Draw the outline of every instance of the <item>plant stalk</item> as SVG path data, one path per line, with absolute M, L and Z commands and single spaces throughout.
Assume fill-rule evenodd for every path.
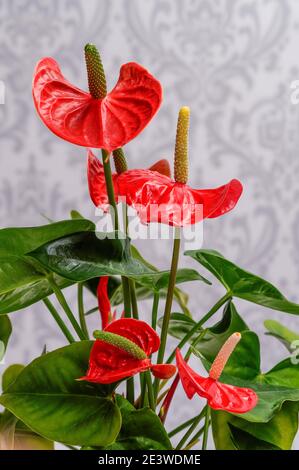
M 202 411 L 193 422 L 187 431 L 181 439 L 178 444 L 176 448 L 176 450 L 178 450 L 182 449 L 184 445 L 193 432 L 196 428 L 199 423 L 207 413 L 206 406 L 205 406 Z
M 51 301 L 47 298 L 46 298 L 42 300 L 44 301 L 43 302 L 49 311 L 61 330 L 66 338 L 70 344 L 75 342 L 75 340 L 71 333 L 55 308 Z
M 206 450 L 207 446 L 209 430 L 210 422 L 210 412 L 211 410 L 209 406 L 207 404 L 205 415 L 205 422 L 204 426 L 203 437 L 202 450 Z
M 78 309 L 80 325 L 83 332 L 88 339 L 89 335 L 87 327 L 85 315 L 84 311 L 83 292 L 83 287 L 84 289 L 83 283 L 78 283 L 77 290 L 77 295 Z

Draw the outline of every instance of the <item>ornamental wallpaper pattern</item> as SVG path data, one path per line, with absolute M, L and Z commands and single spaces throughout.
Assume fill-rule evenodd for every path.
M 86 190 L 86 149 L 71 145 L 57 138 L 48 131 L 37 117 L 31 97 L 31 84 L 33 69 L 38 59 L 46 55 L 55 57 L 67 78 L 82 88 L 87 87 L 83 55 L 83 44 L 93 41 L 101 51 L 110 88 L 117 81 L 120 64 L 133 60 L 144 64 L 164 85 L 164 103 L 157 116 L 140 136 L 128 145 L 126 150 L 131 167 L 146 167 L 162 157 L 172 158 L 177 112 L 181 105 L 190 105 L 192 113 L 190 150 L 191 165 L 190 184 L 200 187 L 213 187 L 236 177 L 244 183 L 244 193 L 236 210 L 224 217 L 204 223 L 204 246 L 216 249 L 245 268 L 263 276 L 274 283 L 290 298 L 299 303 L 299 208 L 299 106 L 290 103 L 290 83 L 299 78 L 298 42 L 299 38 L 299 3 L 295 0 L 94 0 L 0 0 L 0 78 L 5 86 L 5 103 L 0 106 L 0 226 L 44 224 L 47 217 L 56 220 L 67 218 L 71 209 L 77 209 L 89 218 L 96 215 Z M 62 344 L 63 338 L 41 303 L 11 316 L 16 328 L 5 359 L 6 364 L 29 361 L 46 345 L 49 350 Z M 299 331 L 299 319 L 272 312 L 254 305 L 238 302 L 239 310 L 246 314 L 247 322 L 263 336 L 263 321 L 271 315 Z M 191 294 L 190 307 L 196 317 L 200 317 L 212 304 L 218 289 L 199 284 L 189 284 L 185 289 Z M 152 241 L 145 246 L 144 241 L 138 244 L 145 256 L 162 267 L 168 267 L 171 248 L 170 241 Z M 285 355 L 284 348 L 268 337 L 263 368 L 268 368 Z M 191 407 L 182 392 L 176 418 L 193 414 L 194 400 Z M 70 288 L 67 296 L 75 302 L 76 292 Z M 98 319 L 94 314 L 89 323 L 96 328 Z M 148 315 L 150 306 L 145 301 L 143 316 Z M 87 305 L 94 307 L 95 300 L 87 296 Z

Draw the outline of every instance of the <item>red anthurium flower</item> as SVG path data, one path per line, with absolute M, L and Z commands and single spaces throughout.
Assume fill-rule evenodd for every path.
M 182 384 L 188 398 L 191 399 L 195 393 L 207 399 L 209 406 L 216 410 L 223 410 L 235 413 L 246 413 L 256 406 L 258 399 L 256 394 L 252 389 L 240 387 L 222 383 L 218 380 L 223 370 L 228 359 L 236 345 L 241 338 L 240 333 L 234 333 L 226 342 L 221 349 L 211 367 L 210 372 L 208 377 L 203 377 L 193 371 L 193 370 L 184 360 L 179 350 L 176 351 L 176 358 L 178 370 Z
M 142 321 L 130 318 L 122 318 L 111 323 L 102 331 L 95 332 L 96 340 L 91 351 L 89 362 L 89 367 L 86 376 L 81 379 L 92 382 L 106 384 L 115 382 L 147 370 L 151 370 L 154 376 L 161 378 L 169 378 L 176 372 L 176 367 L 169 364 L 161 364 L 153 365 L 150 359 L 150 355 L 158 350 L 160 343 L 159 337 L 155 331 L 146 323 Z
M 242 185 L 238 180 L 234 179 L 227 184 L 214 189 L 194 189 L 183 183 L 173 181 L 170 177 L 148 170 L 130 170 L 119 175 L 118 182 L 118 193 L 119 197 L 126 198 L 126 203 L 135 209 L 143 223 L 157 222 L 179 227 L 197 223 L 206 218 L 213 218 L 218 217 L 228 212 L 234 208 L 240 198 L 242 191 Z
M 112 91 L 106 94 L 97 93 L 95 81 L 105 80 L 104 75 L 92 69 L 99 59 L 95 46 L 89 45 L 85 48 L 86 56 L 90 53 L 91 60 L 87 65 L 89 76 L 89 83 L 90 93 L 85 92 L 68 82 L 63 75 L 57 62 L 52 58 L 46 57 L 39 61 L 34 72 L 33 85 L 33 95 L 36 108 L 43 122 L 50 130 L 63 139 L 78 145 L 105 149 L 109 152 L 124 145 L 137 136 L 150 121 L 160 106 L 162 98 L 162 91 L 160 83 L 144 68 L 135 62 L 127 63 L 121 67 L 118 81 Z
M 103 164 L 100 161 L 93 153 L 90 149 L 88 152 L 87 175 L 90 195 L 92 200 L 96 207 L 100 207 L 107 212 L 109 205 L 106 187 Z M 168 160 L 162 159 L 154 164 L 150 169 L 153 173 L 159 173 L 166 176 L 170 176 L 170 166 Z M 118 179 L 120 175 L 113 173 L 112 177 L 114 185 L 115 196 L 117 200 L 119 195 L 118 188 Z M 129 174 L 133 171 L 139 171 L 137 170 L 129 170 L 125 173 Z

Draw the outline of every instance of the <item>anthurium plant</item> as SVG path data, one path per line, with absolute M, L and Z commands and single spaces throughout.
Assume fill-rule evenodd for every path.
M 87 182 L 92 203 L 112 220 L 112 230 L 99 232 L 94 223 L 73 210 L 70 218 L 33 228 L 3 228 L 0 233 L 0 359 L 4 357 L 12 331 L 10 315 L 38 302 L 43 302 L 45 315 L 50 314 L 64 338 L 65 346 L 42 354 L 30 363 L 11 365 L 3 372 L 0 423 L 0 449 L 53 449 L 57 442 L 71 449 L 124 450 L 159 450 L 213 448 L 224 450 L 291 449 L 298 427 L 299 391 L 299 360 L 296 355 L 299 335 L 270 319 L 265 324 L 268 333 L 286 346 L 286 358 L 269 371 L 260 371 L 260 339 L 247 325 L 233 302 L 237 298 L 287 314 L 299 315 L 299 305 L 290 301 L 269 282 L 237 265 L 217 251 L 196 247 L 183 253 L 181 244 L 185 228 L 225 215 L 236 207 L 243 190 L 241 182 L 234 179 L 214 189 L 196 189 L 188 185 L 188 146 L 190 110 L 186 105 L 179 109 L 174 150 L 174 172 L 169 161 L 161 160 L 145 169 L 130 167 L 130 160 L 123 148 L 149 124 L 162 103 L 162 87 L 158 80 L 138 63 L 122 64 L 116 86 L 107 93 L 105 73 L 99 53 L 94 44 L 85 46 L 85 55 L 89 92 L 82 91 L 67 81 L 54 58 L 44 58 L 37 64 L 33 78 L 33 100 L 39 117 L 56 136 L 82 147 L 82 158 L 87 159 Z M 140 225 L 163 224 L 171 228 L 173 248 L 172 260 L 164 270 L 159 270 L 149 262 L 151 240 L 146 240 L 142 256 L 135 246 L 128 222 L 128 209 L 134 211 Z M 222 283 L 225 293 L 203 316 L 198 311 L 190 312 L 182 284 L 203 282 L 207 291 L 214 282 Z M 179 387 L 185 394 L 180 399 L 191 413 L 173 429 L 168 426 L 169 415 L 175 411 Z M 78 308 L 68 305 L 64 292 L 66 288 L 77 289 Z M 152 301 L 152 315 L 141 319 L 140 302 L 145 299 Z M 88 311 L 84 304 L 84 293 L 88 290 L 95 296 L 96 307 Z M 97 331 L 90 331 L 89 320 L 91 314 L 97 315 Z M 180 255 L 190 262 L 190 267 L 179 269 Z M 216 322 L 212 317 L 223 309 L 222 318 Z M 116 210 L 121 201 L 125 210 Z M 196 405 L 191 400 L 197 395 Z

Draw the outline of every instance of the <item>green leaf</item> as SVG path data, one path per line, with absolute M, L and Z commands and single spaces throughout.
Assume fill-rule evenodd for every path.
M 122 417 L 122 426 L 119 434 L 115 442 L 109 446 L 105 447 L 105 450 L 169 450 L 173 448 L 163 425 L 158 417 L 153 411 L 148 408 L 137 410 L 126 400 L 122 396 L 117 396 L 117 403 L 120 409 Z
M 238 313 L 233 303 L 234 302 L 228 302 L 225 306 L 222 319 L 213 326 L 206 329 L 206 333 L 200 342 L 196 345 L 195 350 L 201 353 L 207 360 L 211 361 L 213 360 L 223 344 L 230 335 L 236 331 L 241 332 L 249 329 Z M 180 340 L 193 328 L 196 323 L 196 321 L 181 313 L 172 313 L 169 326 L 169 334 Z M 190 338 L 189 343 L 191 343 L 200 335 L 203 330 L 202 329 Z M 163 318 L 159 318 L 159 325 L 161 326 Z
M 10 366 L 4 371 L 4 372 L 2 376 L 2 389 L 3 393 L 5 393 L 9 387 L 9 386 L 13 384 L 20 373 L 24 368 L 26 366 L 19 364 L 14 364 Z
M 85 281 L 95 277 L 107 275 L 122 275 L 133 278 L 140 279 L 145 276 L 154 278 L 157 274 L 144 265 L 139 261 L 132 258 L 130 254 L 130 245 L 128 239 L 116 238 L 116 234 L 103 234 L 92 232 L 82 232 L 70 236 L 64 237 L 44 245 L 29 254 L 48 269 L 55 272 L 63 277 L 76 282 L 80 281 Z
M 50 450 L 54 448 L 54 443 L 36 434 L 23 423 L 17 419 L 14 415 L 7 410 L 0 414 L 0 450 Z M 20 373 L 24 368 L 24 366 L 20 364 L 13 364 L 5 370 L 2 376 L 2 389 L 4 393 L 8 388 L 16 379 Z
M 9 313 L 26 307 L 52 294 L 52 290 L 46 277 L 48 273 L 41 265 L 31 258 L 26 257 L 27 253 L 41 246 L 45 243 L 59 238 L 66 235 L 92 229 L 94 224 L 87 220 L 67 220 L 38 227 L 30 228 L 10 228 L 0 230 L 0 314 Z M 61 288 L 69 286 L 72 282 L 57 276 L 56 281 Z
M 224 286 L 231 295 L 272 309 L 298 315 L 299 313 L 299 305 L 292 302 L 285 298 L 279 290 L 269 282 L 255 275 L 240 268 L 232 262 L 224 258 L 219 252 L 211 250 L 205 250 L 194 250 L 186 251 L 185 255 L 190 256 L 201 264 L 217 278 Z
M 298 404 L 287 402 L 281 408 L 268 423 L 251 423 L 225 412 L 212 410 L 211 419 L 212 417 L 212 427 L 215 444 L 217 449 L 226 450 L 233 450 L 237 449 L 244 450 L 290 450 L 293 442 L 298 430 Z
M 20 272 L 17 264 L 14 264 L 14 271 L 16 278 L 10 278 L 9 290 L 0 294 L 0 315 L 20 310 L 29 306 L 47 297 L 53 293 L 53 291 L 46 274 L 44 272 L 39 273 L 27 262 L 28 270 L 28 275 L 18 278 L 19 275 L 22 276 Z M 55 283 L 62 289 L 70 286 L 74 283 L 55 274 L 54 275 Z M 31 274 L 37 278 L 32 282 Z M 19 286 L 15 287 L 14 280 Z M 19 285 L 21 280 L 24 285 Z M 30 269 L 32 270 L 30 274 Z
M 282 342 L 287 349 L 291 352 L 293 349 L 291 346 L 294 341 L 298 341 L 299 339 L 299 334 L 296 333 L 292 331 L 277 321 L 273 320 L 265 320 L 264 325 L 268 331 L 267 335 L 272 336 L 276 338 Z
M 3 359 L 8 342 L 9 339 L 12 332 L 12 326 L 9 318 L 5 315 L 6 316 L 0 316 L 0 361 Z
M 73 445 L 106 446 L 114 441 L 119 432 L 121 424 L 121 418 L 119 410 L 115 403 L 109 398 L 101 396 L 102 388 L 84 381 L 78 381 L 86 372 L 91 347 L 93 343 L 89 341 L 82 341 L 46 354 L 36 359 L 24 369 L 13 383 L 8 388 L 0 398 L 0 403 L 10 411 L 30 428 L 47 439 Z
M 19 256 L 28 253 L 49 242 L 62 237 L 79 232 L 90 230 L 94 229 L 94 224 L 87 220 L 66 220 L 36 227 L 14 228 L 7 228 L 0 230 L 0 258 L 11 256 Z
M 179 284 L 192 281 L 201 281 L 211 286 L 211 282 L 206 279 L 197 272 L 196 270 L 192 269 L 182 268 L 184 269 L 178 269 L 176 279 L 176 285 Z M 167 289 L 169 282 L 170 272 L 161 272 L 154 280 L 154 282 L 150 279 L 143 278 L 140 282 L 141 285 L 150 287 L 154 291 L 158 292 L 162 289 Z
M 54 450 L 54 443 L 40 436 L 32 431 L 10 413 L 7 410 L 0 414 L 0 450 Z

